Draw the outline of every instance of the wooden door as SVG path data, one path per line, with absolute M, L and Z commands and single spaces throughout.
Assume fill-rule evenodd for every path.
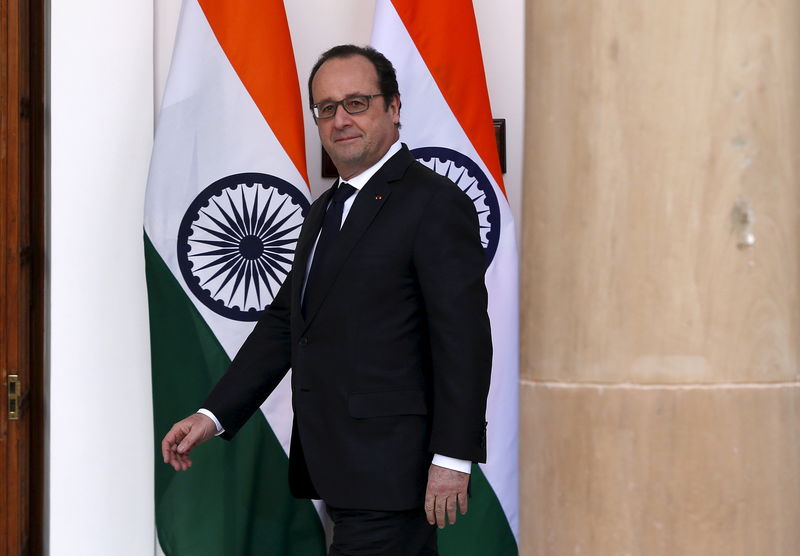
M 4 0 L 0 5 L 0 369 L 2 384 L 0 397 L 0 554 L 15 556 L 41 554 L 42 541 L 43 459 L 42 455 L 43 283 L 42 276 L 44 235 L 43 214 L 43 9 L 41 0 Z

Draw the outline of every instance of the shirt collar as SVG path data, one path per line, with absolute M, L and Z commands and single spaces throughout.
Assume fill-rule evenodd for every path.
M 366 184 L 389 159 L 401 149 L 401 143 L 399 139 L 394 143 L 393 143 L 382 158 L 372 166 L 356 176 L 353 177 L 348 180 L 343 180 L 340 175 L 339 179 L 339 183 L 345 182 L 353 186 L 356 190 L 360 191 Z

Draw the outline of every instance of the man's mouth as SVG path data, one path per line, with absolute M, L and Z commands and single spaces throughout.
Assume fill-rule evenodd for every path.
M 335 138 L 334 142 L 337 144 L 343 144 L 351 142 L 359 138 L 357 137 L 359 136 L 347 136 L 343 137 Z

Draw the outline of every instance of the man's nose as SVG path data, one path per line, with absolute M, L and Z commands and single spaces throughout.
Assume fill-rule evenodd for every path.
M 352 123 L 352 119 L 350 114 L 345 110 L 344 106 L 340 104 L 341 105 L 336 105 L 333 120 L 334 125 L 338 128 L 343 127 Z

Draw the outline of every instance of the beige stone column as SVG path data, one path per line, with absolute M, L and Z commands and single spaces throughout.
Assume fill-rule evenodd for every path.
M 528 0 L 527 45 L 526 165 L 522 253 L 522 457 L 521 554 L 540 556 L 800 556 L 800 80 L 800 2 L 792 0 L 741 1 L 737 0 Z

